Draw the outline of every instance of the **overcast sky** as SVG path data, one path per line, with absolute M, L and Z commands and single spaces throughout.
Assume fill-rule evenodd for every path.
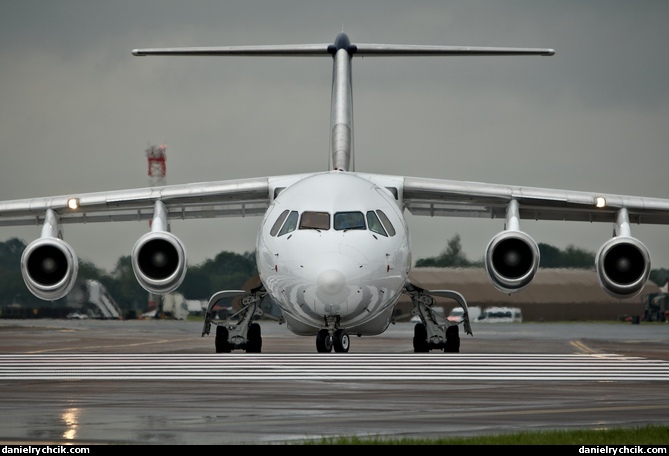
M 167 184 L 241 178 L 326 170 L 328 165 L 331 68 L 330 58 L 265 58 L 133 57 L 130 50 L 141 47 L 329 43 L 343 29 L 354 43 L 545 47 L 556 49 L 554 57 L 468 57 L 358 58 L 353 60 L 356 171 L 595 191 L 669 198 L 669 2 L 662 0 L 582 0 L 330 1 L 0 0 L 0 200 L 148 186 L 146 145 L 167 143 Z M 259 217 L 172 222 L 172 232 L 185 242 L 191 266 L 224 251 L 253 252 Z M 453 235 L 460 234 L 466 255 L 479 260 L 490 238 L 503 228 L 503 220 L 408 217 L 415 259 L 438 255 Z M 110 271 L 120 256 L 129 254 L 135 241 L 148 229 L 147 223 L 65 225 L 64 236 L 82 258 Z M 595 252 L 612 233 L 611 224 L 521 221 L 521 229 L 540 242 L 563 248 L 572 245 Z M 669 268 L 669 226 L 632 226 L 632 233 L 649 247 L 654 267 Z M 40 235 L 40 227 L 0 228 L 0 241 L 17 235 L 28 243 Z

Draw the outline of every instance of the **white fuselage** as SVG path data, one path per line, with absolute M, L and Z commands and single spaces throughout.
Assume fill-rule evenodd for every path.
M 353 334 L 374 335 L 382 333 L 390 324 L 393 308 L 407 282 L 411 264 L 410 243 L 407 227 L 400 208 L 391 192 L 354 173 L 333 171 L 316 174 L 305 178 L 283 190 L 272 203 L 263 219 L 258 235 L 256 252 L 259 275 L 268 293 L 281 310 L 290 330 L 299 335 L 313 335 L 326 326 L 326 322 L 335 322 L 337 328 L 345 329 Z M 309 216 L 315 216 L 316 220 L 308 221 Z

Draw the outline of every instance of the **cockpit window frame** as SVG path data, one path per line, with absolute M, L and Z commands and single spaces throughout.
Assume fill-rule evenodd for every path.
M 300 216 L 300 220 L 298 230 L 305 230 L 312 229 L 322 231 L 326 231 L 330 229 L 330 212 L 314 211 L 304 211 Z
M 297 226 L 298 218 L 299 215 L 298 212 L 293 210 L 288 215 L 282 227 L 277 236 L 280 237 L 292 232 L 296 230 Z
M 379 209 L 379 210 L 376 211 L 380 219 L 382 224 L 386 230 L 389 236 L 392 237 L 396 235 L 396 231 L 392 223 L 388 217 L 383 211 Z
M 369 230 L 377 234 L 379 234 L 385 237 L 389 237 L 381 221 L 375 211 L 371 210 L 366 213 L 367 226 Z
M 274 237 L 276 237 L 283 224 L 285 220 L 288 216 L 290 212 L 287 208 L 279 216 L 276 220 L 272 227 L 270 231 L 270 235 Z
M 360 211 L 339 211 L 334 214 L 333 219 L 333 226 L 336 231 L 361 230 L 367 230 L 367 225 L 365 219 L 365 215 Z

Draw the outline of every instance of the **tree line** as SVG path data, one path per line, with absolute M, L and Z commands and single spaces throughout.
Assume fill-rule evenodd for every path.
M 185 299 L 207 300 L 216 292 L 223 289 L 240 289 L 251 278 L 257 274 L 254 251 L 241 254 L 224 251 L 198 265 L 190 265 L 183 282 L 176 291 L 183 295 Z M 112 272 L 108 272 L 87 261 L 79 259 L 78 280 L 97 280 L 103 285 L 125 314 L 132 313 L 138 315 L 148 310 L 149 294 L 137 282 L 132 267 L 131 256 L 120 256 Z M 26 287 L 20 269 L 21 256 L 26 246 L 25 242 L 17 238 L 13 238 L 0 243 L 0 307 L 18 303 L 24 306 L 38 308 L 45 305 L 45 301 L 35 297 Z M 57 306 L 66 304 L 66 297 L 53 302 Z
M 540 255 L 539 268 L 594 269 L 596 253 L 570 245 L 563 249 L 544 243 L 538 243 Z M 484 267 L 484 258 L 473 260 L 468 259 L 462 248 L 460 235 L 456 234 L 448 241 L 445 249 L 437 256 L 420 259 L 416 260 L 416 267 Z M 669 277 L 669 269 L 663 268 L 651 269 L 649 280 L 660 286 L 666 284 Z
M 198 265 L 189 265 L 185 279 L 177 290 L 185 299 L 208 300 L 215 292 L 226 289 L 242 289 L 247 281 L 257 275 L 255 252 L 245 252 L 241 254 L 224 251 Z M 132 270 L 131 256 L 121 256 L 112 271 L 108 272 L 87 261 L 79 260 L 79 272 L 78 276 L 80 280 L 97 280 L 105 287 L 124 313 L 133 313 L 138 315 L 148 310 L 148 294 L 138 283 Z M 34 307 L 44 306 L 45 302 L 33 296 L 24 284 L 20 269 L 21 256 L 26 246 L 25 242 L 17 238 L 12 238 L 4 242 L 0 242 L 0 308 L 17 303 L 23 306 Z M 590 269 L 594 267 L 595 253 L 570 246 L 563 250 L 550 245 L 539 243 L 541 268 L 569 268 Z M 462 250 L 460 235 L 456 234 L 448 241 L 445 249 L 437 256 L 416 260 L 416 267 L 483 267 L 483 259 L 470 261 Z M 650 280 L 660 286 L 664 285 L 669 277 L 669 268 L 651 270 Z M 55 305 L 65 305 L 65 298 L 54 302 Z
M 594 267 L 596 253 L 590 251 L 584 250 L 571 245 L 563 250 L 547 244 L 539 243 L 538 246 L 540 254 L 540 268 L 564 268 L 587 269 Z M 447 246 L 439 255 L 417 260 L 416 267 L 483 267 L 484 260 L 482 258 L 475 260 L 469 260 L 462 249 L 460 234 L 456 234 L 447 242 Z

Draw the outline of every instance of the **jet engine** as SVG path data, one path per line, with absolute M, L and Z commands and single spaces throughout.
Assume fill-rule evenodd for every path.
M 172 292 L 182 283 L 187 271 L 187 261 L 185 248 L 181 241 L 167 230 L 166 210 L 163 204 L 159 201 L 155 205 L 155 211 L 152 223 L 152 231 L 142 236 L 134 245 L 131 256 L 133 270 L 137 280 L 144 289 L 154 294 L 164 294 Z
M 600 284 L 607 293 L 616 298 L 630 298 L 640 293 L 649 277 L 651 262 L 650 255 L 644 244 L 632 237 L 628 211 L 624 208 L 620 208 L 617 213 L 614 228 L 614 237 L 605 242 L 597 253 L 595 260 L 596 274 Z
M 170 232 L 150 232 L 141 237 L 135 244 L 132 251 L 132 266 L 137 280 L 144 289 L 150 292 L 158 294 L 164 294 L 174 291 L 182 282 L 187 271 L 185 250 L 181 241 Z
M 37 297 L 44 300 L 56 300 L 64 297 L 73 287 L 76 281 L 78 270 L 78 258 L 72 247 L 61 239 L 58 217 L 54 211 L 48 210 L 45 217 L 45 221 L 40 238 L 30 243 L 23 252 L 21 260 L 21 272 L 27 288 Z
M 613 237 L 603 244 L 597 253 L 595 261 L 596 273 L 601 286 L 611 296 L 617 298 L 630 298 L 641 292 L 649 277 L 651 260 L 650 255 L 644 244 L 631 236 Z
M 505 230 L 494 236 L 486 248 L 485 259 L 485 268 L 491 282 L 498 290 L 508 293 L 518 292 L 531 283 L 538 269 L 540 254 L 536 242 L 524 232 L 512 230 Z
M 69 244 L 58 238 L 40 238 L 29 244 L 23 252 L 21 260 L 21 270 L 26 287 L 37 297 L 44 300 L 56 300 L 65 296 L 73 287 L 77 278 L 78 266 L 78 259 L 76 254 Z
M 519 229 L 519 204 L 517 200 L 510 200 L 506 210 L 506 221 L 505 230 L 499 233 L 491 239 L 486 249 L 484 262 L 486 271 L 490 280 L 495 287 L 502 292 L 511 293 L 519 291 L 531 283 L 538 269 L 540 254 L 536 242 L 528 235 Z

